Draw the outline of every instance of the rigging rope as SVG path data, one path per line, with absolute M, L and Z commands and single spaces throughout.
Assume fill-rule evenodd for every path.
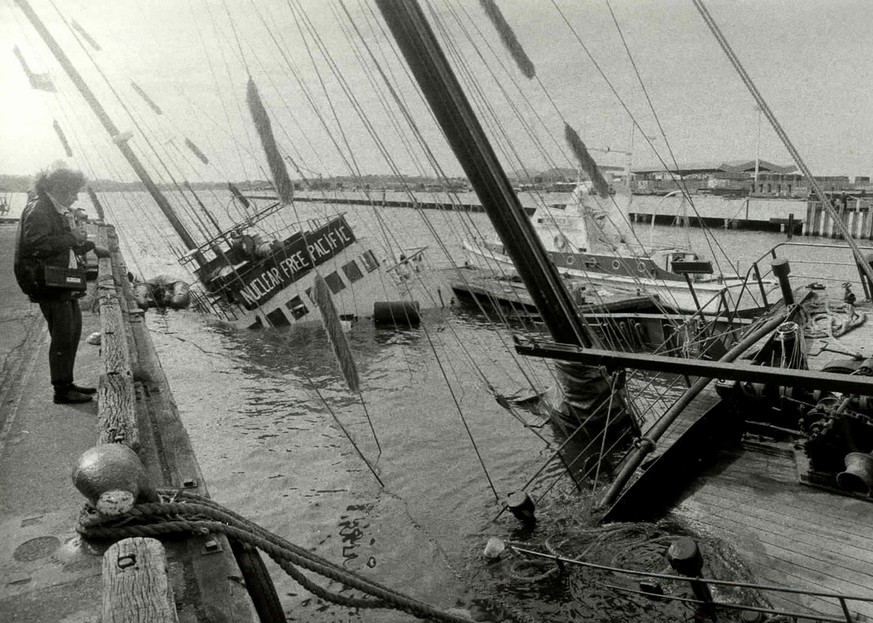
M 101 517 L 90 508 L 83 512 L 76 530 L 86 539 L 115 540 L 136 536 L 153 537 L 171 534 L 223 534 L 230 538 L 256 547 L 266 553 L 287 573 L 307 590 L 324 599 L 350 608 L 391 608 L 411 614 L 419 618 L 455 623 L 470 623 L 470 618 L 434 607 L 329 561 L 272 533 L 232 511 L 207 498 L 183 490 L 159 490 L 161 502 L 135 505 L 128 513 L 112 518 Z M 306 577 L 297 567 L 301 568 L 364 593 L 366 598 L 351 597 L 327 590 Z
M 860 249 L 848 230 L 846 225 L 836 212 L 821 186 L 811 172 L 747 72 L 706 7 L 701 0 L 693 0 L 696 7 L 745 85 L 768 120 L 821 202 L 823 207 L 833 219 L 834 224 L 852 250 L 859 267 L 870 282 L 873 283 L 873 270 L 863 256 Z

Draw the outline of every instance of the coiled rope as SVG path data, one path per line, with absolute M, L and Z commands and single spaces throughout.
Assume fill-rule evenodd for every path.
M 453 623 L 470 623 L 471 618 L 446 611 L 417 600 L 333 563 L 264 529 L 251 521 L 211 500 L 189 492 L 172 490 L 160 490 L 161 502 L 135 505 L 128 513 L 115 517 L 103 517 L 88 507 L 80 518 L 77 530 L 82 536 L 89 539 L 113 541 L 135 536 L 150 537 L 176 533 L 205 534 L 223 534 L 230 538 L 256 547 L 268 555 L 291 577 L 308 591 L 321 598 L 336 604 L 353 608 L 391 608 L 405 612 L 418 618 Z M 298 567 L 362 592 L 370 597 L 349 597 L 328 590 L 309 579 Z

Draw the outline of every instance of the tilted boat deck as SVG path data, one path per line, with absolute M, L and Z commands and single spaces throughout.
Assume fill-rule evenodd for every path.
M 668 502 L 669 513 L 705 534 L 730 542 L 759 584 L 812 591 L 873 598 L 873 499 L 838 493 L 801 483 L 792 440 L 760 442 L 748 433 L 738 443 L 707 445 L 710 450 L 688 455 L 682 450 L 674 453 L 687 462 L 669 473 L 682 478 L 682 470 L 701 470 L 694 478 L 680 482 L 664 482 L 666 487 L 674 485 L 682 490 Z M 806 338 L 809 368 L 817 371 L 836 361 L 850 359 L 855 352 L 867 358 L 873 354 L 873 306 L 868 302 L 854 306 L 857 312 L 868 315 L 868 320 L 841 337 Z M 712 409 L 718 410 L 719 399 L 712 382 L 684 411 L 659 441 L 650 465 L 678 441 L 700 445 L 701 438 L 712 441 L 725 432 L 723 426 L 707 437 L 687 440 L 689 429 Z M 847 620 L 838 599 L 767 591 L 762 595 L 780 610 L 821 614 L 840 620 Z M 847 606 L 853 621 L 873 621 L 873 603 L 849 600 Z M 708 417 L 723 418 L 731 413 L 717 412 Z M 655 501 L 658 492 L 648 494 Z
M 721 451 L 715 466 L 699 476 L 672 512 L 707 533 L 730 542 L 759 583 L 815 591 L 826 591 L 873 598 L 873 536 L 871 530 L 873 507 L 870 502 L 817 489 L 799 483 L 791 452 L 769 454 L 746 447 Z M 842 610 L 838 601 L 803 595 L 768 593 L 764 595 L 777 607 L 797 612 L 813 611 L 841 618 Z M 857 621 L 873 619 L 873 603 L 850 601 L 848 606 Z

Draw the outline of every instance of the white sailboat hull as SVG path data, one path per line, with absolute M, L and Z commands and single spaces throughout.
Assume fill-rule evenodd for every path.
M 652 263 L 650 259 L 614 255 L 604 263 L 604 257 L 578 253 L 560 254 L 549 252 L 550 257 L 564 276 L 574 280 L 607 301 L 610 297 L 633 295 L 647 295 L 668 309 L 683 313 L 694 313 L 700 311 L 706 315 L 752 315 L 766 309 L 767 301 L 772 302 L 776 299 L 771 293 L 777 288 L 773 282 L 763 283 L 768 301 L 763 297 L 757 282 L 746 282 L 738 277 L 695 281 L 690 287 L 685 280 L 657 278 L 651 277 Z M 463 247 L 468 266 L 491 271 L 502 276 L 517 276 L 512 260 L 507 255 L 465 240 Z M 619 274 L 618 271 L 627 272 L 628 267 L 640 274 Z M 607 273 L 597 267 L 617 271 Z M 595 268 L 586 268 L 592 264 L 596 264 Z

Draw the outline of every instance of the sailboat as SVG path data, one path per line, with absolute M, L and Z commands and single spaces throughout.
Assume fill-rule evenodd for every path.
M 674 246 L 643 248 L 630 228 L 625 203 L 631 195 L 611 195 L 604 199 L 597 196 L 590 181 L 578 183 L 567 204 L 551 204 L 538 207 L 530 217 L 550 259 L 571 285 L 584 286 L 598 291 L 601 297 L 641 294 L 648 295 L 667 310 L 688 314 L 753 316 L 765 311 L 767 298 L 777 286 L 775 281 L 762 282 L 740 275 L 714 275 L 713 265 L 691 249 Z M 516 276 L 514 266 L 500 240 L 479 238 L 463 241 L 467 265 L 491 272 L 503 278 Z
M 64 51 L 27 2 L 18 2 L 21 8 L 121 153 L 130 165 L 185 247 L 178 257 L 181 264 L 190 269 L 198 282 L 189 294 L 197 308 L 214 313 L 239 327 L 284 326 L 304 322 L 317 322 L 315 291 L 316 276 L 321 276 L 332 294 L 332 304 L 340 320 L 351 322 L 363 317 L 398 325 L 416 325 L 420 320 L 420 309 L 422 297 L 397 269 L 402 260 L 387 264 L 379 258 L 366 240 L 356 235 L 342 214 L 305 220 L 289 219 L 294 225 L 271 229 L 272 237 L 264 234 L 268 219 L 283 220 L 279 213 L 293 203 L 293 188 L 273 137 L 269 118 L 253 80 L 248 81 L 248 99 L 254 122 L 262 136 L 264 152 L 272 172 L 277 199 L 262 207 L 249 200 L 232 184 L 227 184 L 244 220 L 224 228 L 205 207 L 190 184 L 172 182 L 179 192 L 189 191 L 201 210 L 194 210 L 194 221 L 205 239 L 197 242 L 176 207 L 165 196 L 128 142 L 133 134 L 121 132 Z M 208 162 L 208 158 L 189 138 L 184 141 L 201 161 Z M 143 95 L 152 109 L 161 110 L 134 82 L 135 91 Z
M 754 575 L 753 581 L 702 580 L 704 564 L 697 541 L 690 537 L 674 539 L 665 553 L 673 574 L 629 570 L 627 584 L 610 586 L 620 593 L 658 600 L 685 600 L 697 605 L 695 617 L 716 619 L 716 612 L 743 612 L 743 620 L 760 620 L 764 615 L 850 622 L 873 616 L 873 593 L 869 587 L 873 549 L 867 528 L 873 494 L 873 422 L 866 402 L 873 393 L 873 361 L 867 353 L 839 363 L 808 348 L 802 326 L 815 308 L 833 309 L 840 303 L 810 290 L 797 299 L 789 281 L 789 261 L 772 250 L 772 272 L 780 281 L 784 304 L 754 327 L 716 364 L 592 349 L 583 336 L 566 333 L 550 347 L 535 343 L 519 349 L 525 354 L 549 357 L 584 366 L 630 367 L 698 376 L 698 380 L 653 424 L 641 430 L 640 443 L 628 452 L 616 479 L 602 501 L 606 522 L 659 518 L 666 508 L 675 516 L 731 539 Z M 471 181 L 484 198 L 502 187 L 499 172 L 490 167 L 487 147 L 478 162 L 469 141 L 477 141 L 477 129 L 421 14 L 409 6 L 393 15 L 385 9 L 386 19 L 462 162 L 469 157 Z M 521 233 L 502 235 L 528 288 L 545 298 L 550 291 L 536 283 L 537 272 L 520 261 L 525 250 L 513 248 L 524 235 L 523 212 L 508 200 L 506 219 L 521 225 Z M 775 128 L 781 129 L 701 1 L 696 6 Z M 844 227 L 843 234 L 868 298 L 873 286 L 873 270 Z M 632 488 L 617 500 L 617 496 L 665 431 L 672 432 L 664 453 L 645 466 Z M 765 596 L 756 604 L 714 599 L 712 590 L 743 588 Z M 560 556 L 553 546 L 540 554 L 563 570 L 568 563 L 621 574 L 617 568 Z M 848 322 L 867 313 L 855 309 L 848 281 L 839 295 Z M 665 592 L 661 583 L 690 578 L 691 597 Z M 779 134 L 810 182 L 817 184 L 784 132 Z M 554 335 L 560 335 L 561 325 L 538 303 Z M 541 267 L 546 257 L 534 239 L 527 244 Z M 561 287 L 547 268 L 540 276 L 558 291 Z M 465 126 L 472 138 L 450 129 Z M 458 108 L 446 103 L 445 93 L 450 93 Z M 856 333 L 856 346 L 870 341 Z M 823 203 L 828 203 L 821 188 L 815 188 Z M 475 176 L 477 169 L 495 174 Z M 685 426 L 672 426 L 681 417 Z M 799 584 L 785 588 L 785 580 Z M 745 352 L 742 364 L 734 359 Z
M 542 249 L 540 239 L 513 193 L 471 110 L 463 105 L 463 90 L 451 78 L 452 74 L 432 32 L 428 34 L 426 17 L 412 2 L 383 2 L 379 4 L 428 96 L 435 113 L 456 130 L 448 133 L 484 206 L 495 209 L 494 224 L 528 290 L 558 347 L 548 349 L 548 356 L 557 359 L 575 358 L 565 369 L 590 372 L 590 404 L 607 402 L 616 409 L 603 409 L 596 425 L 605 431 L 610 425 L 630 429 L 638 442 L 634 447 L 647 447 L 651 442 L 644 429 L 637 431 L 626 422 L 632 417 L 623 406 L 623 376 L 615 370 L 647 363 L 696 376 L 702 374 L 699 361 L 682 368 L 673 357 L 667 362 L 656 359 L 622 360 L 617 352 L 597 350 L 603 338 L 592 335 L 577 314 L 559 271 Z M 305 246 L 307 253 L 332 252 L 331 243 L 336 244 L 336 254 L 326 263 L 330 266 L 366 256 L 366 250 L 348 243 L 352 236 L 343 226 L 349 223 L 333 219 L 313 224 L 273 243 L 243 231 L 223 230 L 209 242 L 225 245 L 217 248 L 192 242 L 183 255 L 195 262 L 202 280 L 214 285 L 216 295 L 234 299 L 230 303 L 241 305 L 240 317 L 247 319 L 267 317 L 278 309 L 287 318 L 293 309 L 278 292 L 286 269 L 293 274 L 295 267 L 307 268 L 306 259 L 280 266 L 272 250 L 282 250 L 282 262 Z M 795 364 L 803 359 L 791 345 L 797 330 L 784 327 L 778 340 L 774 336 L 755 363 L 755 380 L 742 379 L 752 387 L 726 388 L 771 396 L 772 390 L 753 387 L 765 379 L 764 364 L 786 361 Z M 770 320 L 757 327 L 743 346 L 751 346 L 774 326 Z M 854 477 L 843 476 L 847 491 L 862 492 Z M 709 375 L 728 374 L 731 368 L 726 365 L 705 370 Z M 852 379 L 855 385 L 831 386 L 867 390 L 864 382 Z M 547 349 L 536 343 L 529 353 L 542 355 Z M 319 241 L 318 249 L 309 250 L 309 244 L 301 245 L 301 241 Z M 594 437 L 596 449 L 606 436 Z M 834 382 L 828 375 L 815 380 Z M 779 317 L 780 327 L 787 320 Z M 583 362 L 581 356 L 592 357 Z M 680 452 L 682 459 L 690 455 Z M 551 552 L 554 561 L 559 555 Z

